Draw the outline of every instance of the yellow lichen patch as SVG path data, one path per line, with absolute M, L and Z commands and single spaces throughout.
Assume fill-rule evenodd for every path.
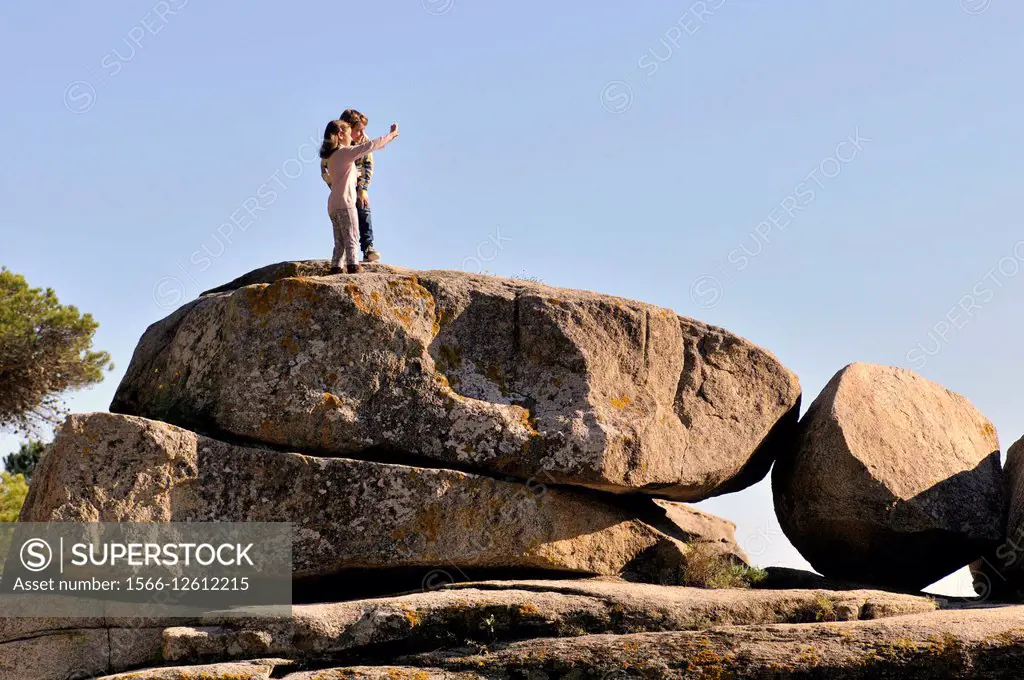
M 322 406 L 329 408 L 341 408 L 343 404 L 342 400 L 337 396 L 326 391 L 322 396 Z
M 528 603 L 523 604 L 518 607 L 518 614 L 523 617 L 539 615 L 541 611 L 533 604 L 528 602 Z
M 406 328 L 412 325 L 414 308 L 406 306 L 407 307 L 395 308 L 393 311 L 394 315 Z
M 1003 644 L 1015 644 L 1024 639 L 1024 628 L 1016 628 L 985 637 L 984 642 L 997 642 Z
M 422 623 L 422 617 L 420 613 L 410 608 L 403 608 L 403 613 L 411 628 L 414 628 Z
M 262 316 L 268 314 L 271 308 L 271 301 L 270 296 L 264 294 L 269 285 L 256 285 L 245 288 L 244 292 L 247 304 L 251 312 L 257 315 Z
M 390 301 L 386 299 L 380 302 L 388 302 L 387 314 L 399 321 L 406 328 L 411 329 L 414 320 L 421 315 L 435 317 L 435 301 L 430 292 L 419 283 L 415 276 L 388 281 L 386 284 L 390 292 Z M 378 314 L 385 315 L 385 309 L 383 304 L 378 304 L 376 310 Z M 375 304 L 381 299 L 375 298 Z M 436 319 L 433 325 L 438 326 Z
M 996 438 L 996 432 L 994 426 L 990 422 L 986 421 L 980 429 L 982 436 L 988 439 Z
M 392 289 L 395 293 L 400 295 L 407 293 L 419 298 L 425 303 L 433 306 L 435 302 L 433 295 L 424 287 L 419 282 L 416 276 L 388 281 L 388 287 Z
M 344 288 L 345 292 L 351 297 L 357 309 L 362 312 L 366 313 L 370 313 L 370 308 L 367 304 L 360 288 L 355 283 L 347 283 Z
M 536 437 L 541 435 L 537 429 L 536 420 L 531 412 L 524 407 L 516 405 L 511 407 L 516 415 L 520 423 L 528 430 L 530 437 Z
M 390 537 L 397 541 L 402 541 L 411 536 L 422 536 L 428 544 L 435 543 L 441 531 L 442 525 L 442 518 L 436 508 L 431 508 L 421 512 L 412 523 L 397 527 L 389 533 Z
M 249 286 L 244 289 L 245 300 L 251 312 L 259 316 L 269 315 L 274 309 L 283 304 L 299 301 L 310 303 L 316 302 L 317 296 L 317 287 L 312 280 L 304 278 L 283 278 L 271 284 L 260 284 Z
M 445 408 L 448 410 L 454 409 L 454 404 L 450 402 L 466 402 L 467 398 L 456 392 L 450 388 L 443 391 L 445 395 L 452 401 L 445 404 Z
M 940 657 L 955 651 L 960 644 L 959 640 L 953 635 L 947 633 L 940 637 L 932 636 L 923 641 L 901 638 L 873 644 L 870 656 L 874 658 L 879 658 L 889 661 L 895 661 L 904 662 L 919 656 L 934 657 Z
M 701 677 L 712 678 L 717 680 L 727 676 L 725 665 L 733 660 L 731 653 L 723 656 L 716 651 L 709 639 L 704 638 L 698 641 L 699 648 L 695 650 L 689 658 L 689 662 L 700 669 Z
M 415 671 L 404 669 L 392 669 L 388 671 L 388 678 L 391 680 L 429 680 L 429 674 L 424 671 Z
M 620 395 L 619 397 L 610 399 L 611 404 L 614 408 L 619 409 L 624 409 L 630 406 L 634 402 L 631 398 L 625 395 Z
M 802 650 L 796 657 L 797 661 L 806 665 L 815 666 L 819 664 L 821 659 L 814 647 L 808 646 L 807 648 Z

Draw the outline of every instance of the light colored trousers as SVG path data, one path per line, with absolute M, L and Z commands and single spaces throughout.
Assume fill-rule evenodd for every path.
M 335 210 L 330 216 L 333 227 L 334 243 L 332 262 L 332 267 L 341 267 L 345 265 L 357 264 L 358 260 L 359 244 L 358 215 L 355 205 L 342 209 Z

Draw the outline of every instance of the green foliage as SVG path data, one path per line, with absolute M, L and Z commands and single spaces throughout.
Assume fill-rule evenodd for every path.
M 57 424 L 64 412 L 61 395 L 68 390 L 78 389 L 100 382 L 103 378 L 103 371 L 112 367 L 108 353 L 92 351 L 93 337 L 98 325 L 89 314 L 82 314 L 73 306 L 61 305 L 52 289 L 30 288 L 24 277 L 2 268 L 0 272 L 0 427 L 32 432 L 41 424 Z
M 38 465 L 44 453 L 46 445 L 42 442 L 37 440 L 30 440 L 29 442 L 21 444 L 19 450 L 15 453 L 7 455 L 4 459 L 4 466 L 7 471 L 14 474 L 20 474 L 24 475 L 27 481 L 31 482 L 31 477 L 35 469 Z
M 743 565 L 733 565 L 736 571 L 738 576 L 747 583 L 747 587 L 753 587 L 765 581 L 768 577 L 768 573 L 765 569 Z
M 814 610 L 815 622 L 833 621 L 837 621 L 838 617 L 833 599 L 824 595 L 820 594 L 816 596 L 814 603 Z
M 749 588 L 767 578 L 767 572 L 735 561 L 715 550 L 711 545 L 698 543 L 693 545 L 686 557 L 683 585 L 687 586 L 714 589 L 737 588 Z
M 28 483 L 23 475 L 0 472 L 0 522 L 12 522 L 16 521 L 28 492 Z

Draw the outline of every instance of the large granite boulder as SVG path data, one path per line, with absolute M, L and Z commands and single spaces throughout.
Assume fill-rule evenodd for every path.
M 274 264 L 202 296 L 146 330 L 110 410 L 169 422 L 214 436 L 239 438 L 311 454 L 414 459 L 424 464 L 618 492 L 643 491 L 670 499 L 694 501 L 747 487 L 766 476 L 777 451 L 789 446 L 801 391 L 797 379 L 768 352 L 729 332 L 648 304 L 593 293 L 553 288 L 538 283 L 443 271 L 416 272 L 381 266 L 359 275 L 326 276 L 326 262 Z
M 705 543 L 728 561 L 738 563 L 745 557 L 732 538 L 733 524 L 674 503 L 646 498 L 606 502 L 590 493 L 532 486 L 455 471 L 339 458 L 321 458 L 241 446 L 201 436 L 172 425 L 135 417 L 99 413 L 69 416 L 34 477 L 20 520 L 36 522 L 255 522 L 294 521 L 293 557 L 296 578 L 331 576 L 342 571 L 442 566 L 450 572 L 473 569 L 522 569 L 612 575 L 623 573 L 645 581 L 680 582 L 690 544 Z
M 1003 536 L 1003 492 L 997 435 L 993 426 L 967 399 L 904 369 L 852 363 L 837 374 L 822 391 L 800 423 L 798 448 L 777 460 L 772 477 L 776 512 L 785 534 L 808 561 L 824 576 L 861 583 L 909 589 L 923 588 L 985 553 Z
M 980 597 L 987 599 L 1024 600 L 1024 437 L 1008 448 L 1004 472 L 1006 496 L 1008 501 L 1006 535 L 995 549 L 971 565 L 975 589 Z

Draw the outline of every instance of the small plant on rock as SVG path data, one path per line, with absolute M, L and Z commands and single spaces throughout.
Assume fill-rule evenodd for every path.
M 740 563 L 716 550 L 712 544 L 703 544 L 699 543 L 692 546 L 687 556 L 683 578 L 683 585 L 694 587 L 714 589 L 737 588 L 749 588 L 767 577 L 767 573 L 763 570 Z

